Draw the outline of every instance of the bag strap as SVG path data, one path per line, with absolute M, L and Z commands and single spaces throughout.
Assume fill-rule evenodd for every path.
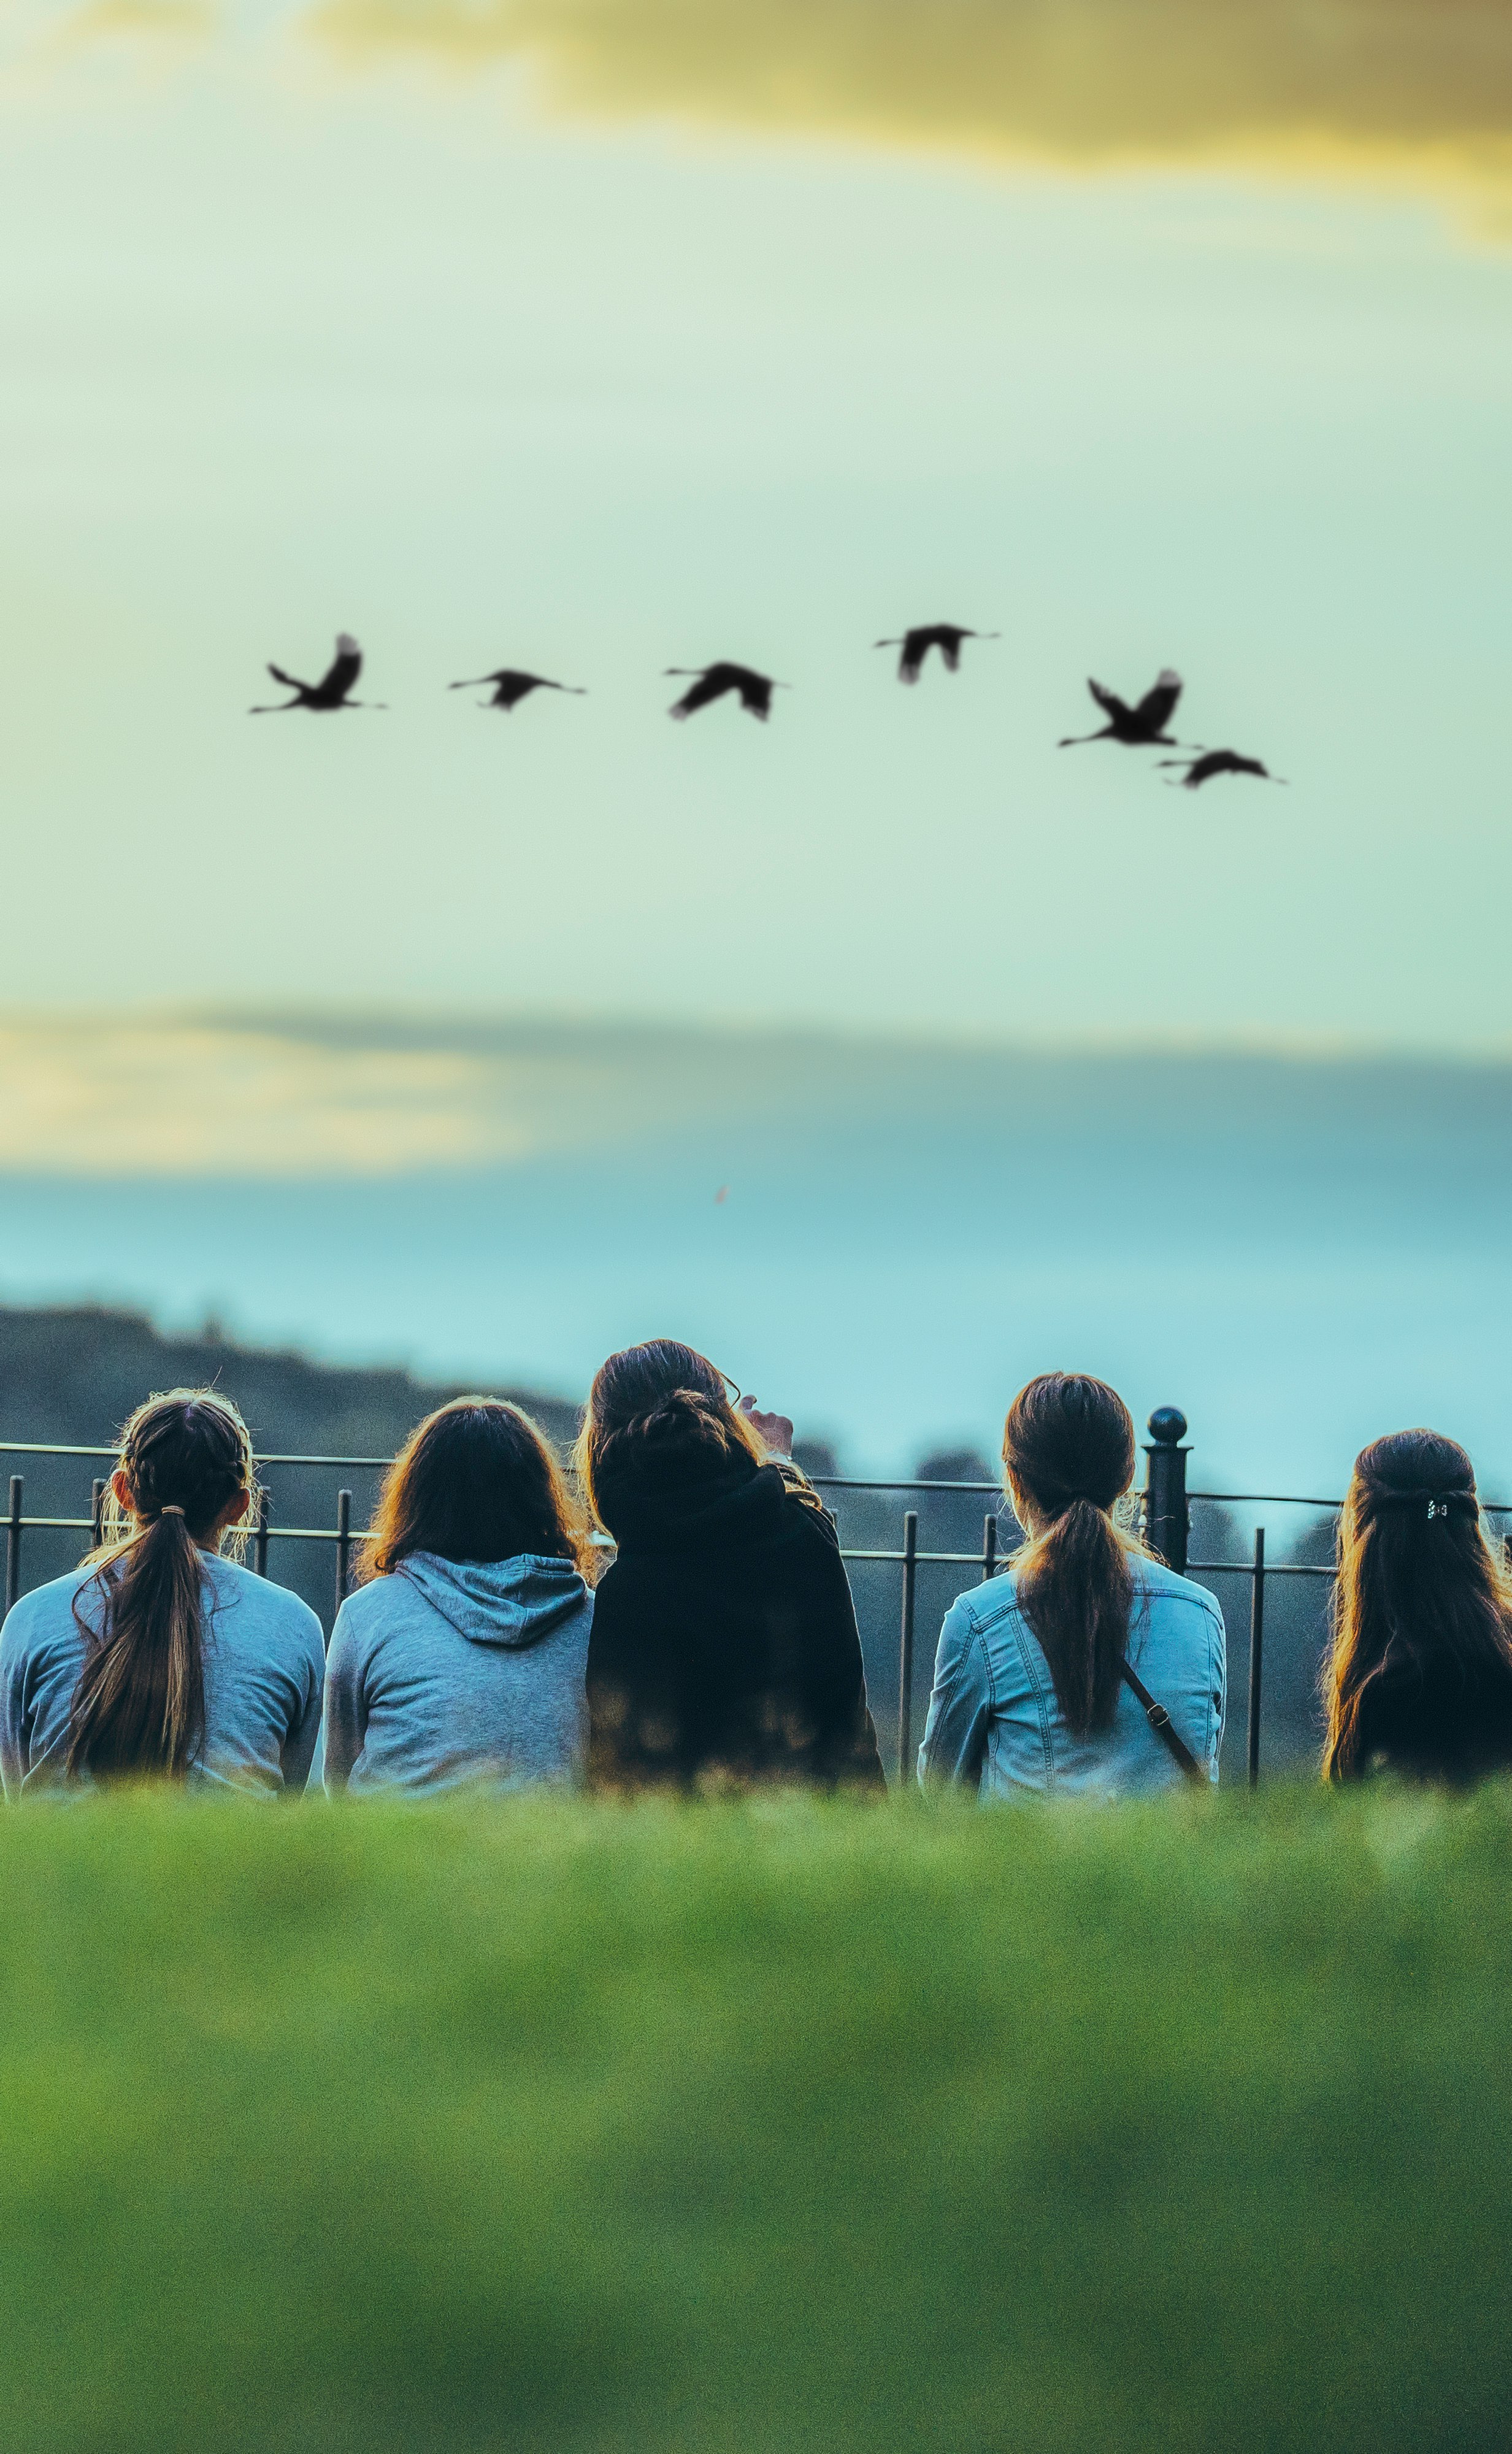
M 1143 1707 L 1149 1722 L 1188 1781 L 1204 1786 L 1208 1786 L 1208 1777 L 1175 1728 L 1165 1708 L 1155 1700 L 1125 1657 L 1120 1663 L 1120 1676 Z

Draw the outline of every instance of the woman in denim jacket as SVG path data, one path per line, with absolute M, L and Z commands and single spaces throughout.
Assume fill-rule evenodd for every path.
M 1050 1373 L 1026 1384 L 1008 1412 L 1002 1446 L 1007 1492 L 1028 1539 L 1003 1576 L 960 1596 L 943 1619 L 918 1780 L 975 1786 L 983 1800 L 1038 1794 L 1116 1796 L 1177 1786 L 1186 1775 L 1217 1783 L 1226 1691 L 1225 1630 L 1213 1596 L 1172 1571 L 1113 1521 L 1112 1512 L 1132 1485 L 1136 1451 L 1133 1420 L 1117 1392 L 1091 1377 Z M 1158 1709 L 1153 1718 L 1127 1675 L 1130 1668 Z

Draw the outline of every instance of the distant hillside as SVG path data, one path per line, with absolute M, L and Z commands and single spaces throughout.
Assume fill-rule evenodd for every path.
M 0 1308 L 0 1438 L 91 1443 L 110 1441 L 133 1408 L 149 1394 L 177 1386 L 216 1385 L 235 1399 L 261 1452 L 390 1455 L 422 1416 L 464 1388 L 421 1382 L 401 1369 L 336 1367 L 293 1353 L 242 1346 L 207 1328 L 197 1337 L 164 1337 L 144 1314 L 83 1306 L 65 1308 Z M 497 1390 L 526 1407 L 555 1440 L 568 1442 L 577 1430 L 577 1408 L 570 1402 L 531 1392 Z
M 148 1395 L 178 1386 L 214 1385 L 235 1399 L 261 1453 L 388 1458 L 424 1415 L 466 1386 L 428 1384 L 396 1368 L 344 1368 L 315 1362 L 296 1353 L 240 1346 L 207 1328 L 196 1337 L 163 1337 L 143 1314 L 101 1308 L 0 1308 L 0 1441 L 45 1441 L 93 1446 L 111 1443 L 131 1410 Z M 381 1478 L 375 1470 L 282 1467 L 267 1473 L 272 1528 L 334 1526 L 337 1489 L 352 1490 L 353 1527 L 366 1524 Z M 108 1471 L 108 1460 L 35 1458 L 0 1449 L 0 1478 L 22 1475 L 25 1516 L 89 1517 L 91 1481 Z M 334 1552 L 325 1543 L 275 1540 L 270 1568 L 320 1611 L 329 1628 L 334 1601 Z M 86 1543 L 78 1532 L 28 1529 L 23 1539 L 21 1587 L 26 1590 L 73 1566 Z M 577 1408 L 564 1399 L 501 1387 L 492 1392 L 521 1402 L 554 1440 L 564 1447 L 576 1433 Z

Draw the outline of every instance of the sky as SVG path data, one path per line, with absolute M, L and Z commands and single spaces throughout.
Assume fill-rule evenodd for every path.
M 1504 937 L 1512 874 L 1501 718 L 1512 636 L 1512 246 L 1505 240 L 1512 37 L 1489 6 L 1150 9 L 798 0 L 338 0 L 322 10 L 116 0 L 77 8 L 11 4 L 0 32 L 0 887 L 10 1011 L 212 1005 L 556 1011 L 988 1038 L 1229 1040 L 1482 1051 L 1512 1038 Z M 1288 782 L 1175 791 L 1142 753 L 1054 745 L 1095 722 L 1086 675 L 1134 695 L 1168 662 L 1186 678 L 1179 732 L 1260 755 Z M 251 719 L 270 657 L 312 676 L 343 627 L 359 634 L 377 713 Z M 766 729 L 726 705 L 675 727 L 664 667 L 742 657 L 787 682 Z M 939 617 L 1002 634 L 906 692 L 873 639 Z M 587 687 L 499 716 L 447 684 L 507 661 Z

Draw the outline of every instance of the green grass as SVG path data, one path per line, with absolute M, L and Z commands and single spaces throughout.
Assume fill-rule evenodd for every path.
M 546 2447 L 742 2454 L 997 2448 L 1025 2454 L 1501 2446 L 1512 2396 L 1512 1791 L 1459 1801 L 1279 1790 L 1266 1798 L 1050 1815 L 796 1805 L 632 1811 L 562 1804 L 256 1812 L 144 1797 L 0 1819 L 0 2442 L 19 2454 L 218 2454 L 230 2448 L 387 2454 Z

